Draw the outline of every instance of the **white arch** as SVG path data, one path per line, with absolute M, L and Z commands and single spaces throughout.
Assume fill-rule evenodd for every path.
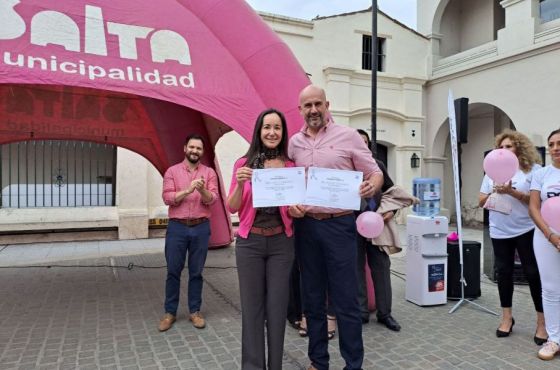
M 443 15 L 447 6 L 451 0 L 441 0 L 438 5 L 435 12 L 434 11 L 434 16 L 432 22 L 432 33 L 435 34 L 439 34 L 440 32 L 440 28 Z
M 435 135 L 432 142 L 428 145 L 432 147 L 432 156 L 437 157 L 443 157 L 445 152 L 447 143 L 449 138 L 449 121 L 448 116 L 439 121 L 442 122 L 438 127 Z M 499 107 L 491 103 L 487 102 L 473 102 L 469 104 L 469 117 L 475 109 L 482 107 L 491 107 L 494 109 L 496 109 L 506 116 L 509 120 L 513 122 L 509 114 Z

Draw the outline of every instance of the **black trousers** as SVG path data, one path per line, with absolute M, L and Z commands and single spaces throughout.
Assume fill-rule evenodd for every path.
M 294 239 L 283 234 L 268 236 L 251 234 L 245 239 L 240 237 L 236 238 L 236 258 L 238 274 L 242 313 L 242 370 L 282 370 L 282 364 L 286 314 L 287 313 L 290 269 L 294 259 Z M 264 354 L 268 348 L 268 357 Z
M 533 239 L 534 229 L 528 232 L 512 238 L 502 239 L 492 239 L 493 248 L 495 257 L 495 265 L 497 272 L 498 288 L 501 306 L 505 308 L 512 307 L 512 298 L 514 289 L 513 278 L 515 251 L 517 250 L 521 264 L 529 285 L 531 294 L 536 312 L 543 312 L 541 282 L 533 247 Z
M 357 268 L 358 278 L 359 298 L 361 314 L 363 318 L 369 318 L 368 301 L 366 279 L 364 266 L 367 258 L 367 262 L 371 272 L 371 276 L 374 284 L 375 298 L 377 311 L 376 316 L 380 319 L 384 319 L 391 314 L 392 300 L 392 291 L 390 273 L 390 269 L 391 263 L 389 255 L 380 250 L 378 246 L 373 245 L 360 235 L 358 233 L 357 248 Z
M 340 352 L 346 364 L 344 370 L 357 370 L 362 368 L 364 352 L 362 336 L 362 325 L 358 300 L 356 254 L 356 222 L 353 214 L 319 221 L 310 217 L 294 219 L 296 253 L 299 260 L 301 273 L 304 311 L 307 322 L 309 339 L 308 354 L 313 366 L 319 370 L 327 370 L 329 366 L 328 339 L 327 335 L 326 304 L 328 294 L 337 319 L 338 327 Z
M 297 321 L 301 321 L 302 317 L 302 307 L 301 288 L 300 271 L 298 261 L 296 256 L 291 271 L 290 279 L 289 284 L 290 284 L 289 295 L 288 309 L 287 318 L 289 322 L 293 324 Z

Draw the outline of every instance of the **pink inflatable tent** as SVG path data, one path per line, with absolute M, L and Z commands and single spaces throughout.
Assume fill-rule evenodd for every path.
M 246 139 L 250 139 L 255 119 L 259 112 L 268 107 L 274 107 L 286 113 L 291 136 L 302 124 L 297 110 L 297 94 L 309 81 L 289 49 L 243 0 L 122 0 L 110 2 L 99 0 L 0 0 L 0 144 L 17 141 L 50 139 L 83 140 L 110 143 L 133 150 L 148 159 L 162 173 L 171 165 L 182 160 L 184 137 L 193 132 L 202 134 L 211 145 L 207 145 L 204 163 L 217 169 L 213 146 L 223 134 L 233 129 Z M 213 209 L 211 245 L 226 245 L 232 241 L 231 225 L 223 201 L 225 196 L 222 185 L 222 202 L 217 202 Z

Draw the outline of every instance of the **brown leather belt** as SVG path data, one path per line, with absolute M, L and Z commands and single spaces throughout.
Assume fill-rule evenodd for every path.
M 353 211 L 342 211 L 344 212 L 334 213 L 315 213 L 309 212 L 305 213 L 305 216 L 307 216 L 317 220 L 323 220 L 328 219 L 335 218 L 348 215 L 353 214 Z
M 200 218 L 184 219 L 172 218 L 169 220 L 175 221 L 181 223 L 186 226 L 190 227 L 198 225 L 207 221 L 208 221 L 208 218 L 204 217 L 202 217 Z
M 264 236 L 272 236 L 280 234 L 284 232 L 284 226 L 280 225 L 281 226 L 271 227 L 264 227 L 266 228 L 258 227 L 253 227 L 250 229 L 250 233 L 256 234 Z

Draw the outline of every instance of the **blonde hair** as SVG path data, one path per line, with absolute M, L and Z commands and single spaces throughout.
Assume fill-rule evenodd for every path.
M 503 141 L 507 138 L 511 140 L 514 146 L 521 170 L 526 173 L 530 171 L 534 164 L 542 164 L 540 155 L 533 144 L 527 136 L 517 131 L 509 129 L 506 129 L 495 137 L 495 147 L 498 148 Z

